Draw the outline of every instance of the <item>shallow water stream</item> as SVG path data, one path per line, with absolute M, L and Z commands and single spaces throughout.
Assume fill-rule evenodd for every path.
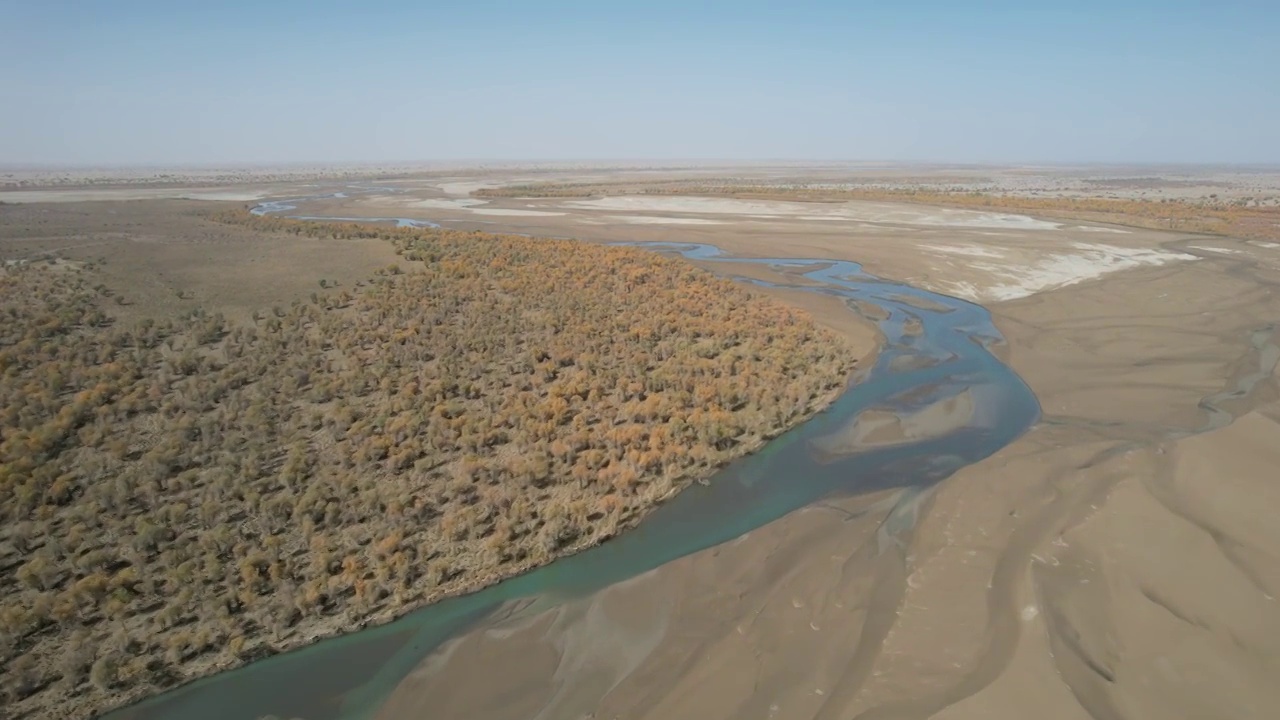
M 445 641 L 511 601 L 527 600 L 531 612 L 600 590 L 694 552 L 722 543 L 826 497 L 897 487 L 929 487 L 964 466 L 989 456 L 1026 431 L 1039 417 L 1039 405 L 1027 385 L 989 351 L 1002 338 L 981 306 L 866 275 L 855 262 L 785 258 L 746 260 L 724 257 L 713 246 L 660 243 L 644 247 L 722 263 L 731 276 L 735 262 L 782 266 L 806 280 L 782 286 L 839 296 L 851 306 L 879 308 L 873 318 L 886 340 L 872 367 L 860 368 L 850 387 L 829 409 L 721 470 L 705 485 L 695 484 L 646 517 L 639 526 L 605 543 L 469 595 L 449 599 L 411 613 L 390 624 L 323 641 L 196 682 L 107 716 L 111 720 L 255 720 L 264 715 L 315 720 L 370 718 L 403 677 Z M 965 422 L 923 439 L 916 437 L 859 449 L 816 452 L 823 440 L 841 436 L 865 409 L 907 416 L 963 393 L 968 394 Z M 259 214 L 291 213 L 303 199 L 265 203 L 254 210 Z M 432 225 L 426 221 L 396 218 L 358 219 L 409 225 Z

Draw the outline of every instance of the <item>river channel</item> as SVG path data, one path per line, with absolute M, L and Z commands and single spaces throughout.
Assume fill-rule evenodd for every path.
M 793 258 L 745 259 L 726 257 L 711 245 L 645 242 L 645 248 L 721 263 L 728 276 L 739 262 L 780 267 L 799 280 L 779 286 L 838 296 L 876 323 L 885 341 L 872 366 L 859 369 L 846 391 L 828 409 L 719 471 L 706 485 L 696 483 L 648 515 L 639 526 L 603 544 L 468 595 L 445 600 L 410 613 L 392 623 L 329 639 L 194 682 L 106 716 L 110 720 L 256 720 L 263 716 L 312 720 L 354 720 L 371 717 L 401 680 L 440 645 L 510 602 L 528 601 L 528 613 L 588 595 L 689 554 L 723 543 L 824 498 L 902 487 L 904 498 L 999 450 L 1030 428 L 1039 419 L 1040 405 L 1027 385 L 991 352 L 1003 339 L 982 306 L 867 275 L 856 262 Z M 819 451 L 825 439 L 839 436 L 867 410 L 907 417 L 961 395 L 966 396 L 964 422 L 935 434 L 835 453 Z M 338 218 L 292 215 L 307 220 L 387 222 L 403 226 L 432 226 L 428 221 L 400 218 Z M 255 213 L 287 215 L 309 198 L 263 203 Z

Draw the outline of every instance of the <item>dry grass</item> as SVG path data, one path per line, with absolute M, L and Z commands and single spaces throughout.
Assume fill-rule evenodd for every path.
M 307 299 L 322 279 L 346 289 L 397 259 L 393 246 L 376 239 L 341 239 L 288 234 L 268 236 L 241 226 L 217 222 L 206 217 L 209 205 L 190 201 L 135 201 L 9 205 L 0 210 L 0 262 L 24 259 L 61 258 L 87 267 L 94 280 L 114 295 L 104 310 L 114 318 L 124 321 L 176 319 L 197 308 L 222 313 L 234 322 L 247 321 L 253 311 L 288 304 L 294 299 Z

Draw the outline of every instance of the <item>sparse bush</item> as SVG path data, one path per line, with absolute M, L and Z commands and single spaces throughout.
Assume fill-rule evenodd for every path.
M 118 670 L 118 662 L 112 654 L 101 656 L 92 666 L 89 675 L 91 683 L 100 690 L 106 691 L 116 681 Z

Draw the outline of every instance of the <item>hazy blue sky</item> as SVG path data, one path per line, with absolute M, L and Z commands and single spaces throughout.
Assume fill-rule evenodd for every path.
M 1280 0 L 941 2 L 672 2 L 294 1 L 0 0 L 0 163 L 206 163 L 484 158 L 750 158 L 1026 161 L 1280 162 Z

